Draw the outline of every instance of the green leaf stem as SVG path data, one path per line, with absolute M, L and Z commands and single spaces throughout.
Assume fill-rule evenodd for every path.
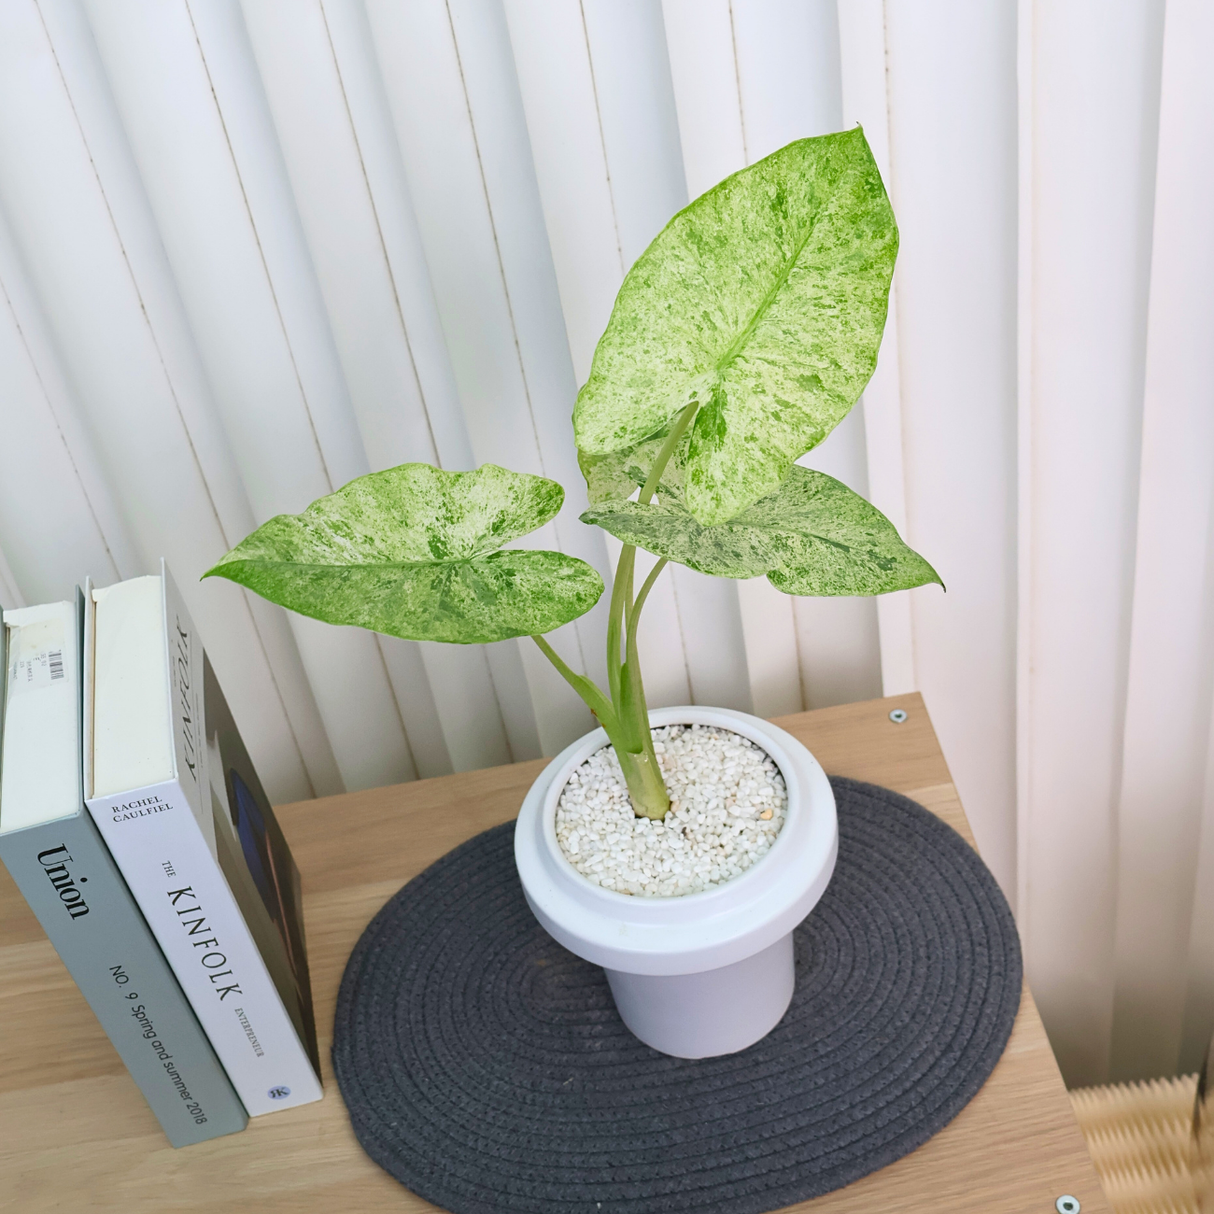
M 822 440 L 849 411 L 875 368 L 898 240 L 893 214 L 863 132 L 856 130 L 797 141 L 720 183 L 675 216 L 628 272 L 574 409 L 575 434 L 585 470 L 612 469 L 611 477 L 587 478 L 593 501 L 623 489 L 625 475 L 601 457 L 627 453 L 668 430 L 673 418 L 691 401 L 700 405 L 690 436 L 686 466 L 686 506 L 702 524 L 722 523 L 775 489 L 795 460 Z
M 473 472 L 447 472 L 416 462 L 362 477 L 310 505 L 302 514 L 277 516 L 255 531 L 204 576 L 224 576 L 287 608 L 330 623 L 359 626 L 410 639 L 476 644 L 547 632 L 589 611 L 603 591 L 602 578 L 588 563 L 552 551 L 501 550 L 503 545 L 537 529 L 556 515 L 563 501 L 563 488 L 553 481 L 487 464 Z

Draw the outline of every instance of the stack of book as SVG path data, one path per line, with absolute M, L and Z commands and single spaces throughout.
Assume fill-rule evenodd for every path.
M 189 616 L 163 563 L 161 574 L 79 592 L 75 601 L 4 611 L 0 645 L 0 856 L 174 1145 L 183 1146 L 240 1130 L 255 1116 L 320 1099 L 322 1088 L 304 940 L 299 875 Z

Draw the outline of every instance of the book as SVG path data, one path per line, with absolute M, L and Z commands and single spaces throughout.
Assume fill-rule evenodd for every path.
M 83 596 L 77 603 L 64 602 L 3 612 L 0 644 L 0 857 L 175 1148 L 243 1130 L 248 1116 L 87 811 L 82 796 L 82 646 Z
M 85 789 L 91 814 L 250 1116 L 255 1116 L 321 1099 L 320 1069 L 306 957 L 299 874 L 181 597 L 162 561 L 161 575 L 128 580 L 86 595 L 85 650 Z

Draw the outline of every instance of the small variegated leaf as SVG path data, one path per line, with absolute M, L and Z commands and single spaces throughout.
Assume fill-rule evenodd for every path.
M 822 440 L 852 407 L 876 365 L 898 239 L 896 226 L 882 182 L 862 132 L 856 130 L 797 141 L 720 183 L 678 214 L 640 257 L 626 277 L 573 413 L 577 446 L 588 457 L 627 451 L 668 430 L 674 416 L 693 400 L 701 405 L 690 434 L 686 491 L 687 506 L 703 524 L 721 523 L 776 488 L 794 461 Z
M 626 499 L 645 483 L 666 437 L 664 433 L 627 450 L 598 455 L 592 455 L 579 451 L 578 461 L 587 484 L 588 498 L 591 503 Z M 688 443 L 685 438 L 664 469 L 661 479 L 661 489 L 681 488 L 683 481 L 683 469 Z
M 595 506 L 581 516 L 582 521 L 599 525 L 622 541 L 707 574 L 740 579 L 766 574 L 773 585 L 788 594 L 816 596 L 877 595 L 934 582 L 944 585 L 930 565 L 902 541 L 890 521 L 866 500 L 828 475 L 794 465 L 779 488 L 726 523 L 704 526 L 670 493 L 656 506 L 620 500 Z
M 601 576 L 587 563 L 555 552 L 499 549 L 551 520 L 561 508 L 564 490 L 553 481 L 488 465 L 467 473 L 446 472 L 416 462 L 362 477 L 310 505 L 302 514 L 277 516 L 255 531 L 203 576 L 224 576 L 289 609 L 334 624 L 354 625 L 409 639 L 478 644 L 549 631 L 589 611 L 603 591 Z
M 592 503 L 624 499 L 630 496 L 644 482 L 646 473 L 634 454 L 640 448 L 634 448 L 625 451 L 596 455 L 578 452 L 578 462 L 586 482 L 588 499 Z M 656 448 L 659 443 L 642 444 Z

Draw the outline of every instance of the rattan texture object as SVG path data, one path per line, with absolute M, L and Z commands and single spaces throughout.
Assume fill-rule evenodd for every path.
M 660 1055 L 631 1036 L 614 1009 L 602 971 L 565 951 L 541 929 L 525 903 L 513 864 L 511 823 L 484 832 L 442 858 L 395 895 L 370 924 L 349 960 L 339 995 L 332 1051 L 337 1075 L 358 1139 L 371 1157 L 411 1190 L 453 1213 L 760 1214 L 836 1189 L 905 1155 L 947 1124 L 978 1091 L 1004 1050 L 1021 998 L 1021 959 L 1015 925 L 999 887 L 973 850 L 946 823 L 897 793 L 835 778 L 841 846 L 834 878 L 820 903 L 796 931 L 797 990 L 787 1015 L 770 1035 L 740 1054 L 693 1062 Z
M 1073 1090 L 1069 1095 L 1113 1214 L 1200 1214 L 1199 1184 L 1202 1179 L 1195 1160 L 1194 1113 L 1197 1075 L 1184 1076 Z

